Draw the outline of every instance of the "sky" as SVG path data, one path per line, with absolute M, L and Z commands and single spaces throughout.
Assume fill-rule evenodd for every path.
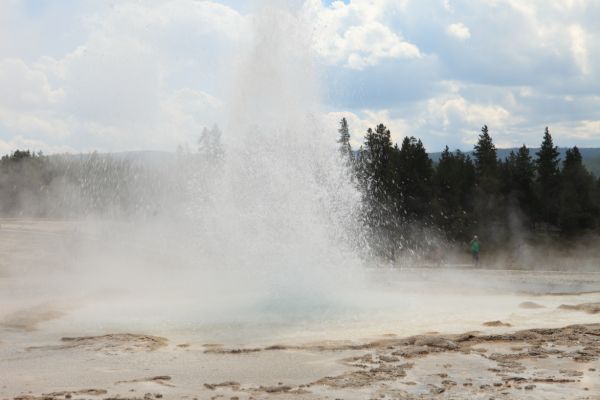
M 347 117 L 354 147 L 360 145 L 366 129 L 382 122 L 389 127 L 396 142 L 409 135 L 421 138 L 429 151 L 440 151 L 446 145 L 465 150 L 472 149 L 482 125 L 487 124 L 497 147 L 538 146 L 546 125 L 558 146 L 600 147 L 600 22 L 600 2 L 596 0 L 291 0 L 293 10 L 307 22 L 307 35 L 319 77 L 322 122 L 335 141 L 338 119 Z M 248 0 L 199 1 L 193 0 L 1 0 L 0 11 L 0 154 L 23 148 L 50 153 L 98 151 L 159 150 L 174 151 L 180 143 L 193 146 L 204 126 L 224 125 L 235 59 L 250 44 L 256 7 Z M 269 0 L 256 0 L 264 6 Z

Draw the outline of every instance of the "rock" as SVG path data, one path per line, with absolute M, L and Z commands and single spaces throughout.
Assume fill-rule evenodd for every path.
M 410 358 L 418 356 L 421 356 L 429 354 L 429 348 L 425 346 L 408 346 L 410 347 L 403 348 L 399 350 L 392 353 L 393 356 L 401 356 L 406 358 Z
M 483 324 L 484 326 L 493 327 L 511 327 L 512 325 L 508 323 L 505 323 L 499 320 L 494 320 L 496 321 L 492 321 L 484 322 Z
M 214 347 L 216 348 L 209 348 L 204 351 L 204 353 L 225 354 L 243 354 L 259 352 L 263 349 L 257 348 L 238 348 L 230 349 L 220 348 Z
M 468 341 L 472 339 L 476 339 L 478 336 L 477 337 L 478 332 L 467 332 L 454 337 L 455 338 L 453 338 L 455 342 L 463 342 Z
M 287 385 L 279 385 L 277 386 L 261 387 L 259 388 L 267 393 L 277 393 L 286 392 L 290 391 L 293 388 Z
M 559 374 L 560 373 L 567 376 L 572 377 L 577 377 L 585 375 L 583 374 L 585 373 L 575 370 L 568 370 L 563 369 L 559 370 Z
M 269 351 L 276 350 L 285 350 L 289 347 L 282 345 L 272 345 L 267 347 L 266 346 L 265 350 L 271 350 Z
M 155 336 L 123 333 L 125 334 L 109 334 L 98 336 L 72 337 L 65 337 L 61 338 L 62 345 L 35 347 L 30 347 L 26 350 L 54 350 L 77 349 L 100 352 L 110 355 L 126 353 L 145 352 L 151 352 L 167 345 L 169 341 L 165 338 Z
M 534 309 L 545 308 L 545 306 L 539 304 L 534 302 L 528 301 L 526 301 L 519 304 L 520 309 L 521 308 L 528 309 Z
M 419 336 L 415 341 L 415 346 L 424 346 L 443 349 L 448 350 L 453 350 L 458 348 L 457 344 L 449 340 L 442 337 L 432 336 Z
M 442 387 L 440 387 L 433 385 L 429 385 L 429 390 L 431 394 L 440 394 L 444 392 L 445 392 L 446 389 Z
M 165 380 L 169 380 L 173 379 L 169 376 L 163 375 L 165 376 L 156 376 L 149 378 L 145 379 L 151 381 Z
M 211 390 L 214 390 L 219 387 L 229 387 L 234 389 L 238 389 L 241 385 L 237 382 L 231 381 L 227 381 L 225 382 L 213 384 L 208 383 L 204 383 L 204 387 L 205 387 Z
M 596 303 L 586 303 L 575 305 L 571 305 L 563 304 L 558 307 L 560 309 L 567 310 L 582 311 L 591 314 L 596 314 L 600 313 L 600 302 Z
M 114 384 L 135 383 L 148 382 L 152 382 L 165 386 L 174 386 L 166 382 L 171 380 L 171 377 L 166 375 L 161 375 L 163 376 L 157 376 L 141 378 L 131 380 L 123 381 L 118 381 Z

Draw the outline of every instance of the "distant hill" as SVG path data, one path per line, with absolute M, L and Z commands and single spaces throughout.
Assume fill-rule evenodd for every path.
M 600 177 L 600 148 L 579 148 L 583 158 L 583 162 L 587 169 L 597 177 Z M 497 149 L 498 158 L 503 160 L 508 157 L 511 151 L 517 152 L 519 148 L 508 148 L 504 149 Z M 441 152 L 433 152 L 428 154 L 434 162 L 437 162 L 441 156 Z M 567 148 L 562 146 L 559 150 L 561 160 L 564 159 Z M 530 154 L 535 160 L 535 154 L 540 148 L 530 148 Z M 466 152 L 464 153 L 472 157 L 472 151 Z
M 113 158 L 130 160 L 136 165 L 144 166 L 152 168 L 161 168 L 173 162 L 176 158 L 176 153 L 163 151 L 130 151 L 126 152 L 109 153 Z M 584 164 L 589 171 L 593 173 L 596 177 L 600 177 L 600 148 L 579 148 L 582 155 Z M 519 148 L 504 148 L 497 150 L 498 158 L 502 160 L 509 156 L 511 151 L 517 152 Z M 428 154 L 435 164 L 439 159 L 442 152 L 433 152 Z M 561 160 L 564 158 L 567 148 L 559 148 Z M 530 148 L 531 157 L 535 159 L 535 154 L 540 148 Z M 75 154 L 73 155 L 59 155 L 63 157 L 80 157 L 84 155 Z M 464 153 L 472 157 L 472 150 Z

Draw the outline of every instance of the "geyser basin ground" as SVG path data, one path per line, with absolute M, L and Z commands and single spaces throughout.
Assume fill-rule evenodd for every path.
M 250 283 L 246 289 L 233 277 L 216 288 L 210 275 L 177 265 L 186 262 L 181 250 L 161 259 L 147 247 L 143 238 L 130 238 L 125 246 L 105 242 L 104 225 L 48 221 L 3 220 L 0 232 L 2 256 L 0 263 L 0 398 L 54 393 L 50 397 L 92 398 L 162 396 L 169 398 L 273 398 L 461 398 L 597 398 L 600 394 L 600 333 L 598 308 L 600 273 L 579 273 L 421 268 L 367 270 L 359 276 L 361 283 L 331 295 L 308 290 L 304 299 L 296 290 L 288 294 Z M 91 249 L 108 249 L 112 250 L 101 256 Z M 550 330 L 575 324 L 579 327 Z M 459 335 L 471 331 L 479 331 L 471 335 Z

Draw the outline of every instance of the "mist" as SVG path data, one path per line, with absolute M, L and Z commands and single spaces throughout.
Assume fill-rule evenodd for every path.
M 362 286 L 361 230 L 358 226 L 361 198 L 320 119 L 319 90 L 306 30 L 311 31 L 301 14 L 295 14 L 283 3 L 266 2 L 257 7 L 252 45 L 239 59 L 226 107 L 228 119 L 224 127 L 209 127 L 199 134 L 197 147 L 162 156 L 155 164 L 116 154 L 64 155 L 19 154 L 3 160 L 2 193 L 6 228 L 34 217 L 54 232 L 36 245 L 49 254 L 33 266 L 11 266 L 9 274 L 20 276 L 34 292 L 18 294 L 28 303 L 69 302 L 70 318 L 96 319 L 102 324 L 133 319 L 139 322 L 138 329 L 154 323 L 162 325 L 200 324 L 281 321 L 300 318 L 323 318 L 334 308 L 345 307 L 353 292 Z
M 211 37 L 223 28 L 235 43 L 225 52 L 189 41 L 176 51 L 197 51 L 213 69 L 208 75 L 222 91 L 219 100 L 198 89 L 154 102 L 151 93 L 162 93 L 156 78 L 141 90 L 140 104 L 135 104 L 135 87 L 146 81 L 145 73 L 163 66 L 144 45 L 120 62 L 139 72 L 109 109 L 101 99 L 80 105 L 88 116 L 126 120 L 138 148 L 151 148 L 168 137 L 187 137 L 179 126 L 195 126 L 200 116 L 175 103 L 189 97 L 205 105 L 202 114 L 218 104 L 219 121 L 196 132 L 193 145 L 182 143 L 175 151 L 69 154 L 16 150 L 0 159 L 0 368 L 0 396 L 17 400 L 98 398 L 132 400 L 223 398 L 248 400 L 274 396 L 285 398 L 521 398 L 586 398 L 600 391 L 598 384 L 600 327 L 594 316 L 600 312 L 600 182 L 588 169 L 577 146 L 560 153 L 547 127 L 534 154 L 525 145 L 501 158 L 494 142 L 495 129 L 483 124 L 470 154 L 447 148 L 433 160 L 420 139 L 411 135 L 393 112 L 362 111 L 372 118 L 386 118 L 400 130 L 393 132 L 382 121 L 360 133 L 364 141 L 356 149 L 356 114 L 341 115 L 335 130 L 324 92 L 331 97 L 332 68 L 323 60 L 326 55 L 348 63 L 338 67 L 377 75 L 376 64 L 401 56 L 408 62 L 434 58 L 380 21 L 379 3 L 261 0 L 245 16 L 213 1 L 173 2 L 144 14 L 145 3 L 128 3 L 116 13 L 133 13 L 143 32 L 156 23 L 167 32 L 168 15 L 202 16 Z M 455 21 L 446 32 L 467 47 L 478 35 Z M 346 13 L 357 22 L 340 35 L 334 22 Z M 189 68 L 185 60 L 160 52 L 177 72 Z M 450 99 L 443 102 L 461 104 L 482 119 L 488 110 Z M 178 124 L 163 124 L 162 110 L 164 100 Z M 393 13 L 409 13 L 412 7 L 394 5 Z M 102 32 L 110 28 L 97 21 L 85 21 Z M 57 91 L 51 93 L 57 103 L 70 95 Z M 436 102 L 414 104 L 430 111 Z M 56 62 L 56 74 L 71 73 Z M 97 135 L 113 135 L 112 130 L 98 130 Z M 73 73 L 87 75 L 83 64 Z M 459 6 L 444 4 L 449 13 Z M 75 59 L 87 50 L 81 45 Z

